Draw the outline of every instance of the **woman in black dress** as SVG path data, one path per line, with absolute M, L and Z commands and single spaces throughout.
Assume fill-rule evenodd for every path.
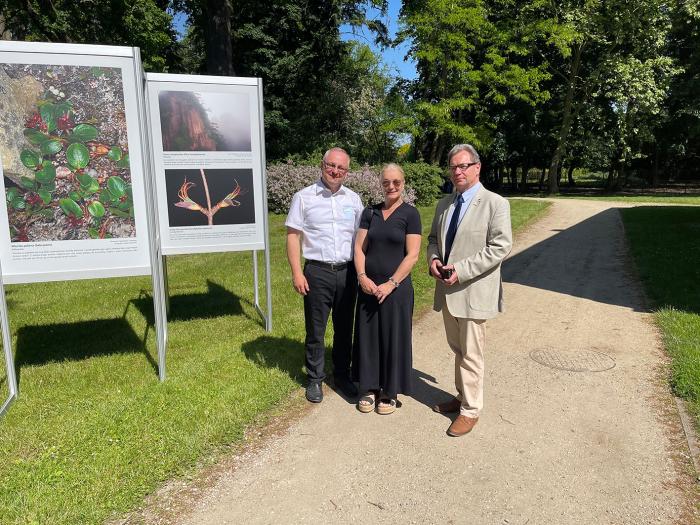
M 355 243 L 354 260 L 360 287 L 356 309 L 355 336 L 353 347 L 353 377 L 359 382 L 360 398 L 356 407 L 362 412 L 371 412 L 375 407 L 378 414 L 392 414 L 397 406 L 397 394 L 410 394 L 412 363 L 412 319 L 414 296 L 410 273 L 418 258 L 421 240 L 421 225 L 419 213 L 415 208 L 403 202 L 404 174 L 400 166 L 388 163 L 382 170 L 381 181 L 385 199 L 384 203 L 366 208 L 363 212 Z

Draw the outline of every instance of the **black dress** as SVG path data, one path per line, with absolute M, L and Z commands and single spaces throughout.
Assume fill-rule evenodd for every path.
M 373 295 L 369 295 L 358 289 L 353 350 L 353 378 L 358 381 L 360 393 L 382 389 L 388 397 L 395 398 L 397 394 L 411 394 L 412 353 L 412 319 L 414 300 L 413 286 L 409 274 L 381 305 Z M 419 211 L 403 202 L 385 221 L 382 214 L 382 204 L 366 208 L 361 217 L 360 228 L 368 230 L 365 260 L 365 273 L 377 285 L 387 282 L 394 274 L 406 254 L 406 234 L 422 234 Z

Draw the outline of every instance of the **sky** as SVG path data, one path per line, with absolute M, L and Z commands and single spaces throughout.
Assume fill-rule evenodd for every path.
M 357 40 L 370 46 L 381 58 L 383 63 L 389 68 L 389 72 L 391 76 L 395 77 L 399 76 L 407 79 L 415 79 L 417 75 L 414 61 L 410 60 L 409 61 L 403 60 L 406 54 L 409 46 L 405 43 L 396 48 L 379 49 L 374 43 L 371 32 L 364 28 L 359 29 L 354 35 L 350 26 L 341 26 L 341 38 L 344 40 Z M 372 9 L 368 14 L 368 18 L 377 17 L 381 19 L 388 28 L 390 38 L 394 38 L 398 29 L 399 14 L 401 6 L 401 0 L 389 0 L 388 10 L 386 16 L 380 17 L 378 11 Z
M 372 33 L 365 28 L 356 29 L 355 34 L 350 26 L 341 26 L 341 38 L 346 41 L 355 40 L 369 45 L 381 58 L 383 63 L 387 66 L 392 77 L 400 77 L 408 79 L 415 79 L 417 75 L 414 62 L 403 60 L 409 46 L 405 43 L 397 48 L 381 49 L 374 44 Z M 389 0 L 387 14 L 383 17 L 379 17 L 388 28 L 390 38 L 394 38 L 398 29 L 398 21 L 401 4 L 401 0 Z M 175 13 L 173 23 L 180 38 L 184 36 L 185 31 L 186 17 L 181 13 Z M 370 18 L 379 16 L 378 11 L 372 10 L 367 14 Z

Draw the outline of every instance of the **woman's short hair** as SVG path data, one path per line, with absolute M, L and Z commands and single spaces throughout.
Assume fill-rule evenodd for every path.
M 405 179 L 405 175 L 404 171 L 400 165 L 395 163 L 388 163 L 384 165 L 383 166 L 380 172 L 380 178 L 383 178 L 384 174 L 387 170 L 395 170 L 401 173 L 401 177 Z

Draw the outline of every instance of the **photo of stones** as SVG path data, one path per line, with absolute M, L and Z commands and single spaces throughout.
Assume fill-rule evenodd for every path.
M 253 185 L 253 173 L 251 169 L 173 169 L 165 171 L 168 206 L 168 222 L 170 227 L 228 225 L 249 224 L 255 223 L 255 215 Z
M 11 242 L 23 242 L 121 238 L 136 237 L 127 132 L 121 71 L 117 68 L 55 65 L 0 64 L 0 145 Z
M 159 95 L 159 108 L 163 151 L 251 151 L 250 101 L 247 94 L 177 91 L 162 91 Z

